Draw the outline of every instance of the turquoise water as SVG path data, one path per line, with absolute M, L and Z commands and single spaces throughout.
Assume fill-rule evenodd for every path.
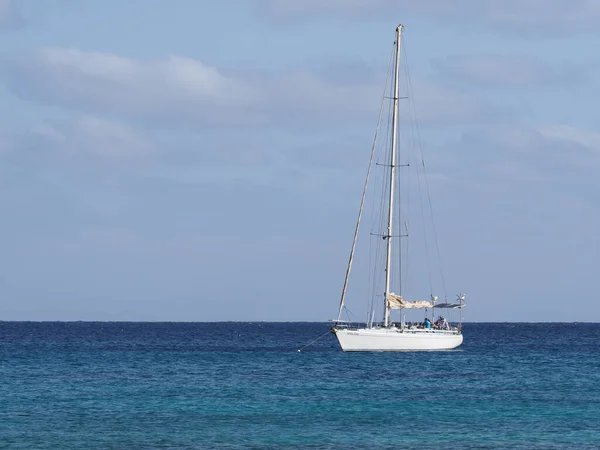
M 284 448 L 334 449 L 351 448 L 438 448 L 471 449 L 516 448 L 531 449 L 600 448 L 600 324 L 465 324 L 465 343 L 457 351 L 416 353 L 342 353 L 332 334 L 300 353 L 295 350 L 327 331 L 327 324 L 301 323 L 24 323 L 0 322 L 0 449 L 140 449 L 163 448 L 191 449 Z

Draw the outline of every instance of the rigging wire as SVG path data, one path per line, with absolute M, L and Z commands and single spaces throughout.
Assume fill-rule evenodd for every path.
M 370 156 L 366 179 L 361 199 L 358 217 L 355 229 L 354 237 L 349 259 L 346 275 L 341 296 L 339 312 L 338 313 L 338 320 L 340 319 L 342 311 L 345 305 L 344 304 L 345 297 L 350 275 L 355 249 L 360 223 L 364 207 L 364 202 L 366 195 L 369 180 L 374 156 L 377 144 L 377 140 L 384 106 L 385 96 L 385 87 L 384 90 L 384 94 L 381 101 L 379 115 L 378 119 Z M 389 77 L 389 70 L 386 76 Z M 390 58 L 390 67 L 391 65 L 391 56 Z M 387 86 L 387 78 L 385 83 Z
M 429 244 L 427 236 L 425 214 L 423 201 L 421 173 L 419 169 L 419 164 L 416 164 L 416 171 L 417 187 L 420 209 L 423 231 L 423 235 L 426 258 L 427 270 L 429 285 L 430 295 L 433 295 L 433 287 L 432 272 L 429 248 Z M 416 130 L 416 114 L 409 114 L 410 118 L 411 131 L 411 135 L 413 139 L 412 144 L 416 149 L 418 140 Z M 404 63 L 407 79 L 408 81 L 410 78 L 410 69 L 406 53 L 406 49 L 404 49 Z M 411 111 L 412 99 L 412 95 L 409 95 L 409 111 Z M 409 87 L 409 91 L 412 93 L 412 87 L 411 83 L 407 81 Z
M 421 158 L 421 163 L 425 181 L 426 189 L 434 234 L 434 238 L 436 249 L 440 273 L 445 298 L 447 299 L 447 292 L 440 251 L 432 204 L 428 180 L 426 168 L 425 166 L 424 155 L 421 142 L 419 125 L 416 119 L 416 108 L 414 102 L 410 97 L 409 99 L 409 106 L 412 110 L 415 118 L 415 126 L 417 134 L 417 142 Z M 406 64 L 407 74 L 407 80 L 410 91 L 412 91 L 412 80 L 409 66 Z M 406 49 L 404 52 L 406 59 Z
M 404 292 L 408 292 L 409 284 L 409 271 L 410 267 L 409 260 L 409 252 L 411 239 L 409 237 L 410 212 L 411 200 L 411 179 L 412 171 L 411 160 L 414 148 L 414 132 L 411 120 L 411 127 L 409 128 L 408 139 L 406 154 L 407 167 L 406 168 L 408 175 L 404 177 L 406 186 L 407 184 L 406 203 L 405 220 L 404 224 L 405 230 L 405 235 L 407 236 L 405 248 L 405 257 Z M 405 53 L 405 40 L 401 42 L 402 48 L 402 55 L 404 63 L 403 66 L 407 66 L 408 62 Z M 411 92 L 407 85 L 407 90 L 406 99 L 410 98 Z
M 379 224 L 375 226 L 376 216 L 373 217 L 372 226 L 372 234 L 371 238 L 376 240 L 373 270 L 372 273 L 372 282 L 369 306 L 369 313 L 368 318 L 375 311 L 375 302 L 381 281 L 377 275 L 381 269 L 381 262 L 379 257 L 382 247 L 381 240 L 375 237 L 379 235 L 379 231 L 383 229 L 384 223 L 384 196 L 380 196 L 379 215 Z M 392 45 L 388 66 L 382 102 L 387 99 L 388 87 L 390 93 L 392 89 L 391 69 L 394 58 L 395 49 Z M 391 124 L 391 101 L 388 105 L 387 116 L 386 137 L 390 136 Z M 381 178 L 382 192 L 385 188 L 389 172 L 385 171 Z M 374 210 L 375 197 L 373 197 L 372 204 Z M 387 138 L 382 141 L 387 143 Z

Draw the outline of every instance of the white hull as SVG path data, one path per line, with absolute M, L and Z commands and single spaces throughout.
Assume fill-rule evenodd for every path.
M 347 352 L 352 351 L 411 351 L 444 350 L 454 349 L 462 344 L 463 338 L 461 333 L 454 331 L 423 329 L 402 330 L 395 328 L 368 328 L 354 329 L 334 328 L 334 332 L 343 351 Z

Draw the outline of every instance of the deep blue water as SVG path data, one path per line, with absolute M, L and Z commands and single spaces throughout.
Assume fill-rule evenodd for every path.
M 465 449 L 520 448 L 527 449 L 600 448 L 600 324 L 465 324 L 465 342 L 457 351 L 410 353 L 342 353 L 332 334 L 298 354 L 297 349 L 327 331 L 328 324 L 302 323 L 28 323 L 0 322 L 0 448 L 39 449 L 264 448 L 268 449 L 431 448 Z

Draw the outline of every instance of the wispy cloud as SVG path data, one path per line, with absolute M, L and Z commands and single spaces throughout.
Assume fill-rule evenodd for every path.
M 557 84 L 576 84 L 585 80 L 591 66 L 583 68 L 575 64 L 552 65 L 530 56 L 486 54 L 480 55 L 453 55 L 434 62 L 441 76 L 448 78 L 463 85 L 477 85 L 485 87 L 520 87 L 534 87 Z
M 222 75 L 218 70 L 189 58 L 173 57 L 155 61 L 143 61 L 101 52 L 85 52 L 77 49 L 57 48 L 42 48 L 32 55 L 12 61 L 7 70 L 8 83 L 16 94 L 27 99 L 88 112 L 118 113 L 133 116 L 148 116 L 158 118 L 171 118 L 175 115 L 201 115 L 206 119 L 219 114 L 224 107 L 243 107 L 260 101 L 259 94 L 246 84 Z
M 600 157 L 600 133 L 568 125 L 550 125 L 540 127 L 539 130 L 542 135 L 548 139 L 554 140 L 567 143 L 574 143 L 582 146 L 588 149 L 598 152 L 598 156 Z
M 415 81 L 413 85 L 412 93 L 415 106 L 415 112 L 419 121 L 440 125 L 454 125 L 462 123 L 475 124 L 495 122 L 513 121 L 514 111 L 509 107 L 492 103 L 468 90 L 427 81 Z
M 235 123 L 262 124 L 277 123 L 284 126 L 293 126 L 301 118 L 304 123 L 332 124 L 356 118 L 373 118 L 381 96 L 383 85 L 370 79 L 360 79 L 341 82 L 330 74 L 323 74 L 311 69 L 266 73 L 240 73 L 226 75 L 223 71 L 194 59 L 176 56 L 150 61 L 128 58 L 114 54 L 53 47 L 40 49 L 36 52 L 10 61 L 4 74 L 10 89 L 21 98 L 80 111 L 94 115 L 100 114 L 159 123 L 163 126 L 191 123 L 196 127 Z M 423 121 L 437 123 L 455 123 L 465 120 L 480 120 L 496 116 L 500 113 L 497 108 L 466 92 L 431 83 L 415 83 L 415 92 L 421 102 L 420 115 Z
M 443 159 L 433 168 L 449 171 L 456 174 L 455 179 L 473 187 L 485 185 L 489 188 L 521 183 L 536 183 L 543 182 L 564 184 L 569 180 L 574 185 L 589 183 L 588 189 L 595 190 L 593 175 L 600 165 L 600 133 L 566 125 L 528 125 L 512 125 L 487 126 L 463 133 L 458 140 L 448 142 L 441 148 L 436 148 L 436 153 L 443 155 Z M 546 185 L 548 192 L 552 192 L 552 186 Z
M 379 9 L 386 6 L 387 0 L 306 0 L 301 2 L 282 0 L 255 0 L 259 12 L 277 20 L 286 20 L 309 19 L 316 16 L 325 15 L 338 15 L 357 18 L 360 13 L 377 11 Z
M 46 155 L 53 154 L 60 159 L 70 156 L 83 155 L 97 156 L 109 158 L 124 158 L 147 155 L 155 150 L 155 142 L 145 137 L 142 133 L 123 123 L 89 115 L 83 115 L 73 119 L 54 119 L 45 121 L 25 130 L 6 132 L 0 135 L 0 142 L 6 142 L 5 150 L 17 153 L 41 152 Z
M 255 0 L 259 12 L 274 20 L 302 20 L 326 16 L 358 21 L 376 18 L 388 18 L 395 15 L 400 22 L 408 15 L 416 15 L 457 27 L 484 28 L 491 26 L 497 31 L 517 33 L 530 36 L 551 36 L 600 31 L 600 4 L 595 0 L 505 0 L 501 2 L 490 2 L 474 0 L 456 0 L 451 2 L 444 0 L 422 0 L 418 2 L 407 0 L 306 0 L 299 2 L 284 0 Z

